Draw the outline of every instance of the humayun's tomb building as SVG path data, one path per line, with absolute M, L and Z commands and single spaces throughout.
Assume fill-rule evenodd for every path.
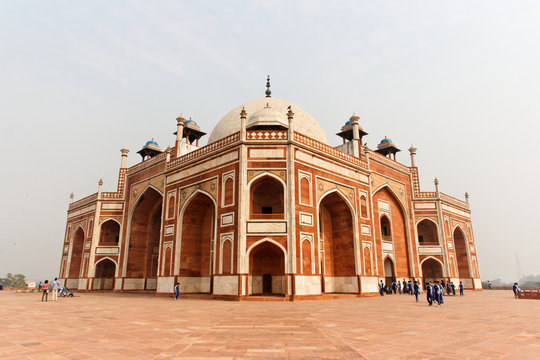
M 195 121 L 178 116 L 175 145 L 162 150 L 155 141 L 148 141 L 139 152 L 143 161 L 127 168 L 128 149 L 122 149 L 117 192 L 103 192 L 100 180 L 98 192 L 74 202 L 71 194 L 60 268 L 60 277 L 68 287 L 81 290 L 148 291 L 169 295 L 178 281 L 183 294 L 206 294 L 213 298 L 242 300 L 254 295 L 278 295 L 290 300 L 322 297 L 326 294 L 347 294 L 370 295 L 377 293 L 379 280 L 390 282 L 403 279 L 461 281 L 468 289 L 481 289 L 481 284 L 467 193 L 463 201 L 440 192 L 436 178 L 434 192 L 420 192 L 415 148 L 410 148 L 410 167 L 395 161 L 398 149 L 390 139 L 382 139 L 375 150 L 364 147 L 362 140 L 367 134 L 359 124 L 359 117 L 353 114 L 336 135 L 343 139 L 343 145 L 331 147 L 321 126 L 308 112 L 290 102 L 271 97 L 268 82 L 266 96 L 235 107 L 219 121 L 209 137 L 208 145 L 199 147 L 199 139 L 206 135 Z

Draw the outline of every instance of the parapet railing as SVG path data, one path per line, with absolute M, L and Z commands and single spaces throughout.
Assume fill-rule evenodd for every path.
M 246 140 L 288 140 L 288 130 L 251 130 L 246 132 Z
M 518 294 L 518 298 L 521 299 L 539 299 L 540 301 L 540 289 L 536 288 L 532 289 L 521 289 L 521 290 Z
M 170 161 L 167 166 L 167 170 L 173 168 L 181 164 L 203 156 L 207 154 L 218 150 L 236 142 L 240 141 L 240 133 L 238 132 L 236 133 L 224 138 L 191 152 Z
M 95 193 L 88 196 L 74 202 L 69 205 L 68 210 L 68 211 L 76 208 L 84 206 L 93 202 L 96 200 L 97 200 L 97 193 Z
M 373 160 L 382 162 L 391 167 L 393 167 L 403 172 L 408 173 L 409 173 L 411 168 L 387 157 L 374 151 L 370 150 L 369 151 L 370 159 L 374 159 Z
M 165 160 L 167 155 L 166 152 L 163 152 L 159 154 L 150 159 L 142 161 L 142 162 L 133 166 L 128 169 L 128 172 L 131 174 L 135 172 L 143 170 L 155 165 Z
M 448 195 L 441 193 L 440 192 L 440 196 L 441 200 L 445 201 L 454 205 L 461 207 L 469 208 L 469 204 L 467 202 L 460 200 Z
M 350 163 L 367 169 L 367 164 L 363 158 L 356 157 L 327 145 L 316 140 L 296 132 L 294 134 L 294 140 L 311 148 L 325 153 L 339 159 Z

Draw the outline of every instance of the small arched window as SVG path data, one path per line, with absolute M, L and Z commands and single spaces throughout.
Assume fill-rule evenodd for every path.
M 309 180 L 305 177 L 303 177 L 300 181 L 300 202 L 303 204 L 309 205 L 311 203 L 310 198 L 310 187 Z
M 392 239 L 391 225 L 389 220 L 387 216 L 383 215 L 381 218 L 380 223 L 382 239 L 391 241 Z
M 360 198 L 361 213 L 361 217 L 366 218 L 368 217 L 367 206 L 367 200 L 365 196 L 363 194 Z

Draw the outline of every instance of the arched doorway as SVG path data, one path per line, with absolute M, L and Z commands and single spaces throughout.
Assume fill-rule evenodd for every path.
M 250 252 L 249 257 L 250 264 L 249 269 L 249 278 L 250 282 L 249 291 L 249 295 L 281 295 L 285 294 L 285 260 L 283 251 L 280 247 L 269 241 L 265 241 L 255 246 Z
M 284 187 L 278 180 L 270 176 L 264 176 L 254 180 L 250 187 L 250 219 L 284 219 Z
M 384 268 L 385 284 L 390 287 L 391 287 L 392 283 L 397 279 L 395 277 L 394 264 L 390 257 L 387 257 L 384 262 Z
M 344 278 L 356 276 L 355 264 L 354 241 L 353 216 L 348 204 L 338 192 L 332 192 L 324 197 L 320 203 L 319 212 L 320 239 L 323 240 L 324 248 L 322 266 L 323 266 L 322 273 L 323 292 L 331 293 L 352 292 L 344 282 L 351 280 Z
M 418 239 L 419 245 L 439 245 L 439 240 L 438 233 L 436 224 L 432 221 L 427 219 L 422 219 L 417 225 Z
M 156 290 L 159 248 L 161 224 L 162 202 L 162 195 L 150 186 L 140 197 L 132 215 L 126 273 L 126 278 L 131 279 L 143 279 L 145 283 L 140 283 L 137 287 L 141 289 L 152 290 Z
M 100 229 L 99 246 L 117 246 L 119 242 L 120 226 L 115 220 L 110 219 L 102 223 Z
M 182 224 L 180 269 L 179 274 L 182 282 L 183 292 L 190 293 L 208 293 L 212 292 L 212 283 L 211 279 L 213 263 L 213 251 L 212 247 L 214 236 L 215 211 L 214 204 L 211 198 L 203 193 L 199 192 L 190 199 L 183 211 Z
M 454 242 L 457 260 L 458 272 L 459 277 L 461 280 L 470 279 L 471 277 L 467 252 L 467 244 L 465 234 L 459 226 L 455 228 L 453 235 Z M 465 285 L 468 282 L 464 282 Z
M 427 258 L 422 264 L 422 270 L 424 285 L 426 281 L 427 282 L 440 281 L 443 279 L 443 271 L 442 266 L 440 262 L 432 258 Z
M 80 274 L 82 259 L 84 248 L 84 241 L 85 235 L 83 230 L 80 226 L 76 231 L 73 238 L 73 244 L 72 248 L 71 259 L 68 279 L 78 279 Z
M 116 264 L 110 259 L 106 258 L 98 262 L 95 267 L 95 274 L 93 286 L 94 290 L 112 290 L 114 287 L 114 281 L 116 269 Z

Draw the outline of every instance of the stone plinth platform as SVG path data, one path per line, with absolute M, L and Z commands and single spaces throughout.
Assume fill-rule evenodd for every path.
M 206 301 L 187 299 L 175 301 L 170 298 L 131 294 L 82 293 L 73 298 L 62 298 L 55 302 L 40 303 L 40 294 L 0 291 L 0 359 L 173 359 L 177 358 L 264 359 L 530 359 L 538 359 L 540 352 L 540 301 L 515 299 L 511 291 L 467 292 L 465 297 L 446 297 L 443 307 L 428 307 L 424 299 L 418 304 L 409 295 L 294 302 L 286 301 L 250 301 L 242 302 Z

